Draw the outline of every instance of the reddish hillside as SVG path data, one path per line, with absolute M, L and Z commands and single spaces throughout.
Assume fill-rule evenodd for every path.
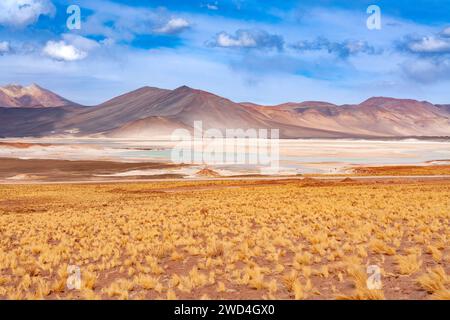
M 0 107 L 21 108 L 31 108 L 54 107 L 58 107 L 70 105 L 74 105 L 75 104 L 57 95 L 52 92 L 42 88 L 35 84 L 25 87 L 18 85 L 8 85 L 4 87 L 0 87 Z

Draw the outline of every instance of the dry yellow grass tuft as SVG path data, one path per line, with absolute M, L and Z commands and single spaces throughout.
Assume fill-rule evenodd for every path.
M 403 256 L 397 256 L 395 257 L 395 261 L 397 265 L 397 269 L 400 274 L 403 275 L 410 275 L 420 270 L 422 263 L 415 254 L 409 254 L 411 255 Z
M 440 292 L 441 294 L 446 291 L 445 286 L 450 283 L 450 279 L 443 268 L 439 266 L 432 269 L 428 269 L 426 273 L 417 278 L 417 281 L 423 289 L 430 293 L 436 293 Z

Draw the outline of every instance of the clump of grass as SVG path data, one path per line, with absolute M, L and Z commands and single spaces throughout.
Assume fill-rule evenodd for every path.
M 173 290 L 169 289 L 167 292 L 167 300 L 178 300 L 177 296 Z
M 439 262 L 442 260 L 443 255 L 441 251 L 436 247 L 431 245 L 430 244 L 427 248 L 428 253 L 431 254 L 432 257 L 434 261 Z
M 375 253 L 383 254 L 388 255 L 394 255 L 396 252 L 397 251 L 393 248 L 389 246 L 383 241 L 378 239 L 375 239 L 370 242 L 370 249 Z
M 84 289 L 90 290 L 94 290 L 96 286 L 97 276 L 95 273 L 88 271 L 87 271 L 82 274 L 82 285 Z
M 351 266 L 347 269 L 347 273 L 353 283 L 354 287 L 354 292 L 350 295 L 344 295 L 340 294 L 336 296 L 336 299 L 343 300 L 384 300 L 385 298 L 383 290 L 379 289 L 369 289 L 367 285 L 367 276 L 362 267 L 358 266 Z
M 223 282 L 219 281 L 217 285 L 217 292 L 222 293 L 222 292 L 226 292 L 227 289 L 226 288 L 225 284 Z
M 158 278 L 155 278 L 151 276 L 145 275 L 140 275 L 136 277 L 135 276 L 134 282 L 139 286 L 146 290 L 151 290 L 156 288 L 159 282 Z
M 450 290 L 446 289 L 441 289 L 443 290 L 436 291 L 433 293 L 432 298 L 436 300 L 450 300 Z
M 400 255 L 395 256 L 395 262 L 397 266 L 397 271 L 402 275 L 410 275 L 414 273 L 419 271 L 422 265 L 422 261 L 418 259 L 417 255 L 415 254 L 409 254 L 411 255 L 403 256 L 398 256 Z
M 430 269 L 428 269 L 426 273 L 417 278 L 417 281 L 421 288 L 429 293 L 444 292 L 446 291 L 445 285 L 449 282 L 449 278 L 446 274 L 444 269 L 440 266 Z
M 116 297 L 120 299 L 127 300 L 128 300 L 129 296 L 129 291 L 133 290 L 134 288 L 134 284 L 130 281 L 126 279 L 118 279 L 111 283 L 109 287 L 103 290 L 105 294 L 106 294 L 110 297 Z

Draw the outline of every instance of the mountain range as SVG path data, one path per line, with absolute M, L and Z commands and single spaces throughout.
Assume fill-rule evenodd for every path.
M 37 85 L 26 86 L 12 85 L 0 87 L 0 137 L 77 136 L 150 139 L 169 136 L 177 127 L 192 130 L 194 121 L 203 121 L 203 129 L 214 128 L 222 130 L 228 129 L 273 128 L 280 129 L 280 138 L 366 138 L 389 137 L 450 137 L 450 105 L 437 105 L 424 101 L 378 97 L 371 98 L 359 104 L 337 105 L 328 102 L 312 101 L 296 103 L 289 103 L 273 106 L 264 106 L 248 102 L 238 103 L 208 92 L 183 86 L 173 90 L 145 87 L 127 93 L 95 106 L 81 106 Z

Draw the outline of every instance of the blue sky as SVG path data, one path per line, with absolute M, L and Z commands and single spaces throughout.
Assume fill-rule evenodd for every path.
M 386 96 L 426 100 L 436 103 L 450 103 L 450 1 L 421 0 L 417 1 L 395 0 L 374 1 L 290 0 L 279 1 L 233 0 L 158 0 L 138 1 L 108 0 L 93 1 L 39 0 L 1 0 L 0 5 L 0 84 L 15 83 L 25 84 L 37 83 L 79 103 L 96 104 L 117 95 L 146 85 L 172 89 L 184 85 L 202 89 L 239 101 L 273 104 L 289 101 L 320 100 L 343 104 L 360 102 L 372 96 Z M 81 8 L 81 30 L 68 30 L 66 23 L 68 6 L 76 4 Z M 366 11 L 369 5 L 377 5 L 381 10 L 381 30 L 368 30 L 366 23 L 369 16 Z

